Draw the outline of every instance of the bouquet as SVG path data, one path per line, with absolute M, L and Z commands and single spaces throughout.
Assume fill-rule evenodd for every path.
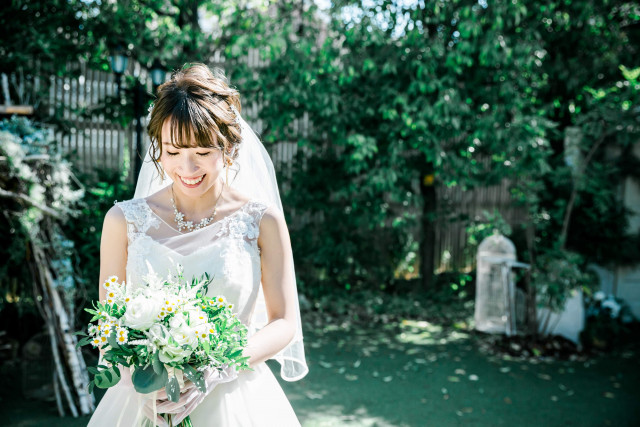
M 94 376 L 89 386 L 90 393 L 94 387 L 108 388 L 117 384 L 121 376 L 118 365 L 131 368 L 131 380 L 136 391 L 145 394 L 165 389 L 169 401 L 178 403 L 183 377 L 192 382 L 200 392 L 206 393 L 206 384 L 203 373 L 207 369 L 223 370 L 231 367 L 237 370 L 248 369 L 247 357 L 241 356 L 246 343 L 247 330 L 232 311 L 233 307 L 222 295 L 212 298 L 206 296 L 211 279 L 206 273 L 200 280 L 184 281 L 180 265 L 177 276 L 152 280 L 140 287 L 126 287 L 125 282 L 119 283 L 117 276 L 110 276 L 103 285 L 107 292 L 106 301 L 93 303 L 93 308 L 84 309 L 93 316 L 88 326 L 88 333 L 78 332 L 82 337 L 77 346 L 90 345 L 102 350 L 104 363 L 87 369 Z M 187 416 L 185 425 L 191 425 Z

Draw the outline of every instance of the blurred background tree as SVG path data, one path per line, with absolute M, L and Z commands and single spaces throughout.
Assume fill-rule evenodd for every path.
M 261 95 L 261 116 L 268 125 L 262 135 L 266 142 L 292 140 L 305 149 L 296 163 L 295 177 L 285 194 L 296 215 L 314 218 L 293 235 L 298 262 L 308 274 L 303 280 L 317 284 L 332 283 L 344 288 L 388 286 L 400 261 L 420 242 L 419 257 L 422 290 L 431 288 L 433 265 L 433 227 L 437 218 L 447 213 L 437 206 L 436 192 L 445 185 L 468 189 L 510 180 L 515 203 L 525 205 L 529 218 L 513 232 L 522 241 L 520 258 L 535 265 L 537 253 L 576 251 L 582 271 L 588 262 L 610 263 L 638 260 L 638 236 L 625 234 L 627 213 L 616 195 L 622 180 L 637 173 L 637 159 L 630 154 L 631 144 L 637 140 L 637 85 L 623 76 L 619 67 L 637 68 L 638 8 L 626 2 L 476 2 L 427 2 L 407 6 L 396 2 L 374 2 L 333 2 L 325 25 L 313 4 L 302 14 L 295 4 L 278 7 L 274 25 L 257 25 L 267 33 L 246 35 L 242 41 L 270 52 L 269 63 L 242 86 L 245 93 Z M 313 130 L 301 139 L 290 126 L 293 119 L 305 117 L 313 124 Z M 602 93 L 610 94 L 608 100 L 596 99 Z M 612 86 L 624 94 L 607 92 Z M 259 14 L 255 19 L 273 19 Z
M 300 147 L 291 178 L 281 179 L 288 217 L 293 218 L 292 238 L 303 289 L 306 293 L 364 289 L 403 289 L 401 269 L 413 268 L 421 278 L 409 286 L 419 291 L 434 291 L 434 228 L 440 218 L 472 221 L 438 205 L 438 192 L 454 185 L 469 190 L 509 180 L 514 202 L 526 208 L 527 220 L 512 227 L 520 258 L 544 271 L 546 265 L 536 259 L 571 258 L 584 270 L 588 261 L 607 265 L 636 262 L 640 237 L 626 233 L 628 213 L 619 201 L 618 186 L 627 176 L 637 177 L 638 160 L 630 151 L 638 136 L 638 6 L 625 1 L 519 1 L 473 2 L 458 0 L 443 2 L 339 1 L 323 4 L 288 0 L 276 1 L 208 2 L 192 0 L 133 0 L 117 2 L 87 1 L 42 2 L 14 1 L 0 12 L 0 18 L 10 31 L 3 41 L 4 73 L 28 72 L 40 75 L 41 89 L 45 92 L 48 73 L 66 73 L 69 61 L 81 59 L 98 69 L 109 70 L 108 55 L 120 45 L 139 63 L 147 67 L 159 59 L 171 70 L 191 61 L 209 62 L 222 49 L 227 74 L 243 95 L 245 104 L 258 103 L 256 117 L 264 123 L 261 136 L 267 145 L 289 140 Z M 114 119 L 126 126 L 134 115 L 126 98 L 118 103 L 102 100 Z M 257 69 L 248 67 L 246 57 L 251 50 L 258 50 L 264 64 Z M 291 125 L 296 118 L 311 124 L 303 135 Z M 44 109 L 37 110 L 41 121 L 54 121 Z M 22 22 L 40 23 L 36 33 Z M 39 68 L 27 68 L 38 58 Z

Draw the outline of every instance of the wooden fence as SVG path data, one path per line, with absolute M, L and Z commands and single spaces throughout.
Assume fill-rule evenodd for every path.
M 41 101 L 49 107 L 49 112 L 53 117 L 58 106 L 64 120 L 69 126 L 70 132 L 56 132 L 54 136 L 61 144 L 62 149 L 73 156 L 72 160 L 80 171 L 90 174 L 100 168 L 122 171 L 132 163 L 135 143 L 135 122 L 125 128 L 99 115 L 88 118 L 78 114 L 82 109 L 95 105 L 116 94 L 117 86 L 114 73 L 91 69 L 84 63 L 69 65 L 76 68 L 78 77 L 63 76 L 50 77 L 48 98 Z M 501 185 L 465 191 L 458 187 L 439 188 L 437 196 L 440 203 L 450 207 L 451 212 L 468 214 L 472 218 L 479 218 L 483 210 L 498 210 L 509 224 L 514 225 L 523 221 L 524 213 L 512 205 L 508 190 L 508 184 L 505 180 Z M 436 237 L 435 264 L 438 272 L 456 270 L 471 270 L 475 263 L 475 254 L 466 253 L 468 239 L 464 224 L 460 222 L 449 222 L 444 218 L 437 224 Z M 273 160 L 281 185 L 286 188 L 291 178 L 291 166 L 298 149 L 296 142 L 280 142 L 267 148 Z M 247 103 L 243 108 L 243 114 L 258 134 L 263 130 L 263 122 L 250 119 L 258 116 L 258 104 Z M 152 91 L 151 82 L 146 70 L 137 64 L 130 62 L 126 73 L 140 78 L 148 92 Z M 303 120 L 299 120 L 291 125 L 302 134 L 307 133 L 310 126 L 309 119 L 306 115 Z M 247 57 L 248 65 L 257 67 L 263 65 L 257 52 L 251 52 Z M 218 53 L 209 60 L 210 65 L 224 67 L 224 58 Z M 142 120 L 144 147 L 150 142 L 146 134 L 146 116 Z M 133 175 L 130 171 L 128 179 L 133 182 Z

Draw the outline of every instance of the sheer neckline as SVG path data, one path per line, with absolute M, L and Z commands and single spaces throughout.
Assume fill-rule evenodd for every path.
M 210 223 L 206 226 L 196 230 L 186 232 L 182 232 L 176 229 L 153 210 L 145 198 L 141 198 L 145 207 L 157 218 L 161 221 L 173 231 L 174 231 L 180 235 L 187 235 L 195 233 L 201 230 L 209 229 L 220 223 L 222 223 L 228 219 L 234 216 L 238 213 L 244 210 L 254 199 L 250 199 L 237 209 L 232 212 L 224 217 L 214 222 Z

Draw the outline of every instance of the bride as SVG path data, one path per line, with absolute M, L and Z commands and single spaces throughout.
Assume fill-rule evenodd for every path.
M 281 364 L 281 376 L 288 381 L 299 380 L 307 374 L 292 253 L 271 160 L 260 142 L 241 116 L 239 93 L 229 86 L 221 72 L 212 73 L 204 64 L 192 64 L 174 73 L 171 80 L 159 87 L 157 99 L 151 113 L 148 130 L 152 142 L 138 180 L 134 199 L 114 204 L 105 217 L 101 239 L 100 278 L 101 284 L 110 276 L 126 277 L 127 286 L 140 286 L 151 278 L 176 274 L 181 267 L 187 279 L 208 273 L 214 279 L 209 288 L 210 296 L 223 295 L 231 302 L 238 317 L 249 329 L 249 340 L 243 355 L 249 357 L 250 371 L 215 371 L 207 373 L 207 395 L 186 384 L 179 402 L 173 405 L 161 391 L 155 399 L 134 392 L 128 369 L 122 369 L 121 381 L 105 393 L 88 426 L 127 426 L 150 425 L 151 408 L 171 408 L 174 424 L 189 415 L 194 427 L 217 426 L 300 426 L 296 416 L 283 391 L 265 361 L 274 358 Z M 105 289 L 100 288 L 100 299 L 105 300 Z

